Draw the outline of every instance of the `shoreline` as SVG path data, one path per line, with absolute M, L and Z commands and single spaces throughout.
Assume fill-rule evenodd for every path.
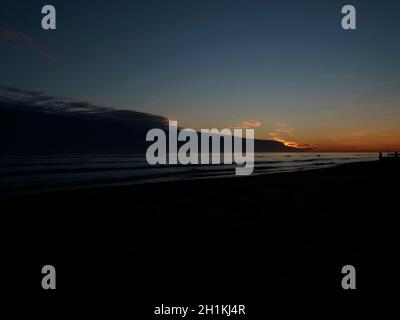
M 358 166 L 367 163 L 379 163 L 379 160 L 370 160 L 366 161 L 362 161 L 347 163 L 343 163 L 328 165 L 321 168 L 316 167 L 310 168 L 288 170 L 265 172 L 267 171 L 256 172 L 248 176 L 239 176 L 232 174 L 217 174 L 210 176 L 196 176 L 188 178 L 177 179 L 171 178 L 171 180 L 158 180 L 141 182 L 140 179 L 136 181 L 118 182 L 93 185 L 59 188 L 55 190 L 35 191 L 28 191 L 15 194 L 5 195 L 0 194 L 0 199 L 27 197 L 32 197 L 56 193 L 91 192 L 97 190 L 101 192 L 114 189 L 124 189 L 139 188 L 143 186 L 159 184 L 182 183 L 187 183 L 192 181 L 234 179 L 252 179 L 264 176 L 294 174 L 306 172 L 331 170 L 331 169 L 349 166 Z

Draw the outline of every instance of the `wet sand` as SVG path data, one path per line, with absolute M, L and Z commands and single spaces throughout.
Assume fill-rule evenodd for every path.
M 40 292 L 41 265 L 53 264 L 57 271 L 57 292 L 96 295 L 124 295 L 147 299 L 179 297 L 261 297 L 291 295 L 344 295 L 349 293 L 341 288 L 341 268 L 349 263 L 357 269 L 357 295 L 397 293 L 399 282 L 399 230 L 400 162 L 375 162 L 344 165 L 328 169 L 246 177 L 210 179 L 51 193 L 13 198 L 1 199 L 3 256 L 7 274 L 21 274 L 18 279 L 7 278 L 3 288 L 23 288 L 26 293 Z

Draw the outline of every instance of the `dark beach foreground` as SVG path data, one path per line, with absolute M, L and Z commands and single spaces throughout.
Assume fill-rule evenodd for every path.
M 201 297 L 241 298 L 292 295 L 384 295 L 397 293 L 399 283 L 399 208 L 400 162 L 376 162 L 343 165 L 335 168 L 260 176 L 210 179 L 52 193 L 14 198 L 1 199 L 3 259 L 6 274 L 19 276 L 6 278 L 2 288 L 8 292 L 21 291 L 27 294 L 42 293 L 40 268 L 47 264 L 55 265 L 57 272 L 57 295 L 127 295 L 149 300 L 178 298 L 193 299 Z M 355 266 L 357 273 L 357 290 L 347 292 L 341 288 L 342 267 L 349 264 Z

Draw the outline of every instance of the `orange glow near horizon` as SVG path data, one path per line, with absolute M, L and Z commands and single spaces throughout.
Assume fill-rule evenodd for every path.
M 400 130 L 394 117 L 392 121 L 387 120 L 384 124 L 375 125 L 370 123 L 351 123 L 330 122 L 323 125 L 317 124 L 311 126 L 307 123 L 299 125 L 293 122 L 263 121 L 261 117 L 256 120 L 249 120 L 237 121 L 235 126 L 233 120 L 230 124 L 214 122 L 205 122 L 200 125 L 197 123 L 188 121 L 183 127 L 194 127 L 197 131 L 200 128 L 226 128 L 255 129 L 255 139 L 263 140 L 276 141 L 281 143 L 286 146 L 302 151 L 323 152 L 393 152 L 400 151 Z
M 400 151 L 400 143 L 395 139 L 391 140 L 386 143 L 382 143 L 378 141 L 371 142 L 365 141 L 345 141 L 326 143 L 328 142 L 324 141 L 313 143 L 301 143 L 291 140 L 284 139 L 280 137 L 273 137 L 269 140 L 277 141 L 284 144 L 285 146 L 290 147 L 301 150 L 306 150 L 320 152 L 393 152 Z
M 289 126 L 283 129 L 275 129 L 268 134 L 262 133 L 260 137 L 280 142 L 287 146 L 302 150 L 321 152 L 393 152 L 400 151 L 400 130 L 392 124 L 387 123 L 387 127 L 381 126 L 373 128 L 372 126 L 368 127 L 348 128 L 342 127 L 336 128 L 334 123 L 330 127 L 320 128 L 322 127 L 315 128 L 315 131 L 305 127 L 296 130 Z
M 389 146 L 386 144 L 379 144 L 375 145 L 340 145 L 342 146 L 334 145 L 325 145 L 317 146 L 314 151 L 329 152 L 393 152 L 400 151 L 400 145 L 395 145 Z

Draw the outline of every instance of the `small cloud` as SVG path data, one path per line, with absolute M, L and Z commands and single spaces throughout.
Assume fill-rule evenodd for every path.
M 295 138 L 295 129 L 291 128 L 288 127 L 285 123 L 281 122 L 276 122 L 275 124 L 276 128 L 272 132 L 268 134 L 269 138 L 275 141 L 281 142 L 282 143 L 286 146 L 291 147 L 298 149 L 304 149 L 304 150 L 313 148 L 313 146 L 309 144 L 304 144 L 293 141 L 293 138 Z
M 245 120 L 240 123 L 235 125 L 232 125 L 228 128 L 239 129 L 244 129 L 255 128 L 260 127 L 262 123 L 260 121 L 254 120 Z
M 294 133 L 295 129 L 291 128 L 288 127 L 285 123 L 281 122 L 275 122 L 275 129 L 268 135 L 273 136 L 285 136 L 294 137 L 295 135 Z
M 294 134 L 294 129 L 275 129 L 275 132 L 278 134 L 282 134 L 290 136 L 292 136 L 293 138 Z
M 282 143 L 286 146 L 291 147 L 298 149 L 304 149 L 304 150 L 313 148 L 313 146 L 309 144 L 304 144 L 298 143 L 294 141 L 290 141 L 276 137 L 272 139 L 275 141 L 277 141 Z
M 57 59 L 53 55 L 49 53 L 40 46 L 35 39 L 22 33 L 9 29 L 4 28 L 0 28 L 0 41 L 7 41 L 12 42 L 19 43 L 31 49 L 38 55 L 43 59 L 49 61 L 53 62 L 57 62 Z

